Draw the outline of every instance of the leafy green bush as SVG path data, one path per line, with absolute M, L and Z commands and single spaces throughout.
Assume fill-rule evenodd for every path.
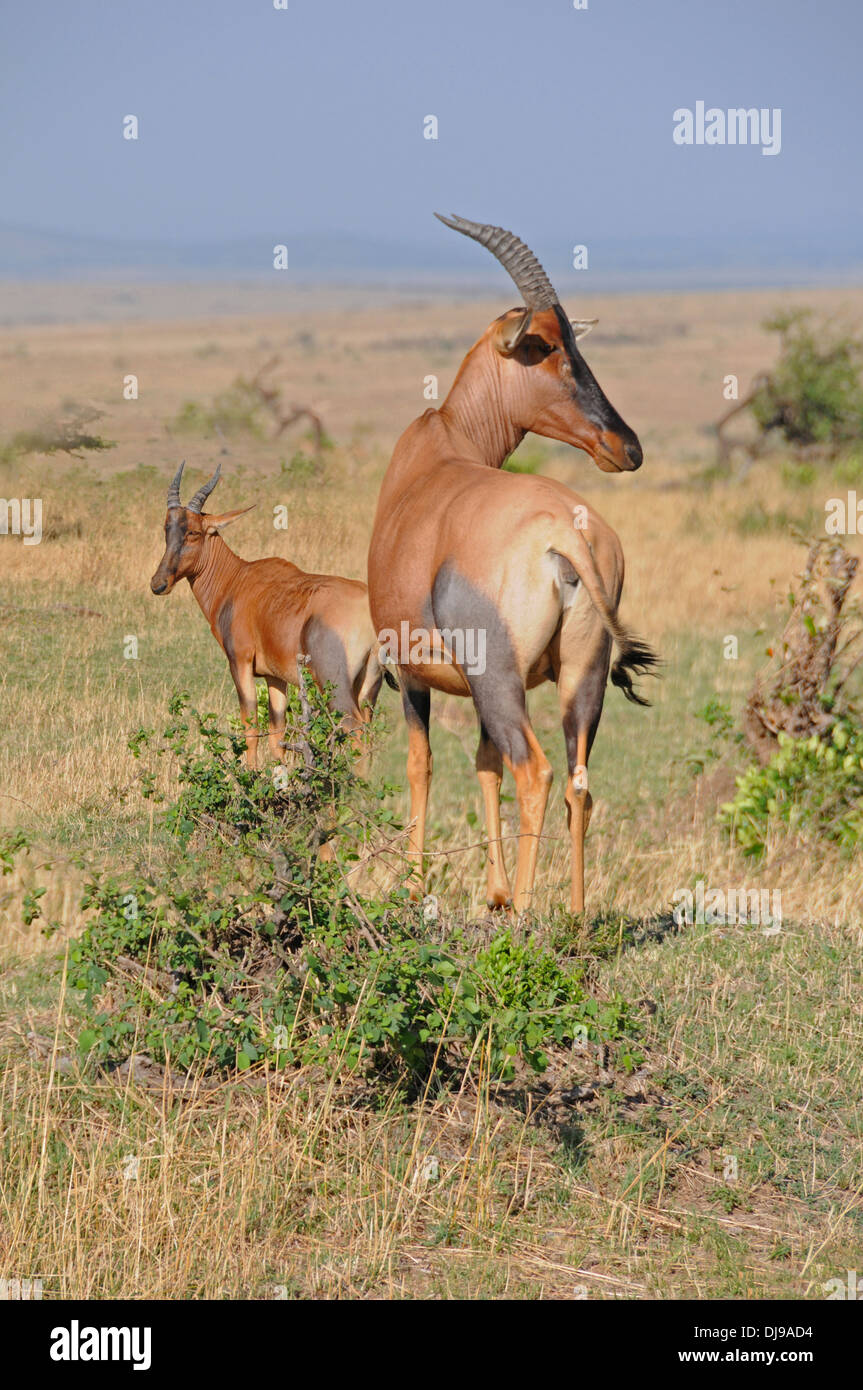
M 781 336 L 779 361 L 752 398 L 751 411 L 763 432 L 778 428 L 788 443 L 798 446 L 821 445 L 835 448 L 858 441 L 863 433 L 863 384 L 860 379 L 863 362 L 863 342 L 826 324 L 812 328 L 810 310 L 796 310 L 776 315 L 763 326 Z
M 824 838 L 848 850 L 856 847 L 863 832 L 863 729 L 856 721 L 844 716 L 837 719 L 826 739 L 815 734 L 797 741 L 785 733 L 779 733 L 779 748 L 766 766 L 753 765 L 737 779 L 738 790 L 733 800 L 720 808 L 720 816 L 746 854 L 757 857 L 764 853 L 771 824 L 781 824 L 810 836 Z
M 0 832 L 0 875 L 4 876 L 13 873 L 17 856 L 22 852 L 28 853 L 31 843 L 30 836 L 25 832 L 20 830 Z
M 693 776 L 700 776 L 711 766 L 738 749 L 743 740 L 743 735 L 735 729 L 735 723 L 729 705 L 712 696 L 701 709 L 694 711 L 694 717 L 704 723 L 709 731 L 709 739 L 686 755 L 684 762 Z
M 209 406 L 190 400 L 184 403 L 170 424 L 170 428 L 176 433 L 209 435 L 220 432 L 226 435 L 238 435 L 247 434 L 257 438 L 264 438 L 265 431 L 261 400 L 251 384 L 238 377 L 231 386 L 216 395 Z
M 321 481 L 324 476 L 324 468 L 320 457 L 311 455 L 303 450 L 297 450 L 289 459 L 283 458 L 280 465 L 281 472 L 292 483 L 303 485 Z
M 213 716 L 190 711 L 186 697 L 175 696 L 162 738 L 140 729 L 129 744 L 141 763 L 144 795 L 164 799 L 161 820 L 171 839 L 159 867 L 118 878 L 94 875 L 85 894 L 91 922 L 70 951 L 70 984 L 81 991 L 87 1020 L 79 1040 L 80 1052 L 102 1065 L 118 1065 L 134 1051 L 181 1070 L 243 1071 L 259 1063 L 278 1068 L 308 1063 L 399 1078 L 414 1086 L 465 1062 L 478 1048 L 492 1077 L 512 1078 L 518 1057 L 535 1072 L 546 1067 L 549 1050 L 633 1037 L 635 1026 L 621 997 L 598 1002 L 586 988 L 582 966 L 504 931 L 478 951 L 466 929 L 427 921 L 400 881 L 384 894 L 363 897 L 352 885 L 350 868 L 392 834 L 392 819 L 381 798 L 357 778 L 353 746 L 309 680 L 304 704 L 291 704 L 286 742 L 300 753 L 296 766 L 255 773 L 238 761 L 242 736 L 220 730 Z M 176 793 L 159 792 L 168 769 L 176 774 Z M 625 1048 L 620 1063 L 635 1065 L 634 1052 Z M 327 840 L 330 857 L 318 851 Z

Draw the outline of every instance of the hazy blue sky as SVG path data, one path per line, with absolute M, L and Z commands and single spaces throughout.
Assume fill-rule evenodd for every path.
M 3 222 L 108 237 L 192 241 L 261 236 L 274 243 L 308 231 L 344 232 L 433 247 L 448 235 L 430 217 L 434 208 L 509 225 L 542 249 L 583 240 L 599 255 L 603 241 L 674 238 L 789 248 L 810 245 L 816 258 L 860 238 L 863 131 L 863 2 L 850 0 L 589 0 L 588 11 L 575 11 L 569 0 L 291 0 L 285 13 L 263 0 L 3 0 L 0 165 Z M 782 151 L 767 158 L 757 148 L 679 147 L 672 141 L 672 112 L 701 100 L 709 106 L 782 108 Z M 138 142 L 122 139 L 122 118 L 131 113 L 141 119 Z M 423 140 L 422 121 L 430 113 L 439 117 L 439 140 Z

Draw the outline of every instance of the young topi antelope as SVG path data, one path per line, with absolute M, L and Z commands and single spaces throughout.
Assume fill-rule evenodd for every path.
M 613 641 L 620 649 L 610 677 L 630 700 L 646 704 L 633 690 L 631 672 L 646 672 L 658 661 L 651 649 L 624 630 L 616 616 L 624 577 L 624 555 L 617 535 L 582 498 L 554 480 L 499 470 L 529 430 L 585 450 L 604 472 L 633 471 L 643 462 L 640 442 L 608 401 L 575 344 L 590 324 L 569 322 L 543 269 L 528 248 L 510 232 L 458 218 L 440 220 L 482 243 L 502 262 L 525 301 L 496 320 L 469 351 L 443 404 L 414 420 L 398 441 L 380 493 L 368 560 L 369 595 L 375 630 L 424 634 L 398 661 L 409 738 L 408 775 L 411 791 L 412 853 L 421 885 L 425 819 L 432 764 L 428 732 L 431 689 L 472 698 L 481 724 L 476 764 L 488 824 L 488 905 L 523 910 L 531 906 L 539 842 L 552 773 L 527 716 L 525 691 L 549 679 L 557 684 L 568 759 L 566 798 L 571 842 L 571 906 L 577 912 L 584 907 L 584 839 L 591 807 L 586 765 L 601 715 Z M 499 798 L 503 762 L 514 774 L 519 812 L 518 860 L 514 896 L 511 892 L 502 852 Z M 484 652 L 482 662 L 460 663 L 458 647 Z M 465 633 L 480 634 L 482 641 L 465 642 Z
M 182 463 L 168 490 L 164 555 L 149 585 L 155 595 L 169 593 L 179 579 L 187 578 L 195 597 L 228 661 L 238 696 L 245 733 L 247 764 L 256 767 L 258 737 L 255 677 L 265 677 L 268 688 L 268 740 L 273 757 L 282 757 L 280 744 L 284 736 L 287 685 L 298 683 L 297 656 L 308 655 L 310 672 L 319 688 L 333 684 L 332 703 L 354 732 L 369 718 L 380 689 L 382 675 L 365 583 L 336 576 L 306 573 L 287 560 L 275 557 L 246 562 L 233 552 L 220 535 L 222 528 L 252 508 L 211 515 L 201 509 L 219 480 L 221 465 L 184 507 L 179 498 Z

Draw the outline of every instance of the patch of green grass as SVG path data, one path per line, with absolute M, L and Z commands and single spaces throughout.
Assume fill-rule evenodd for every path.
M 509 471 L 527 474 L 535 474 L 542 473 L 547 467 L 549 461 L 555 451 L 554 447 L 547 444 L 535 436 L 529 435 L 505 461 L 504 468 Z
M 811 506 L 796 514 L 792 514 L 783 507 L 772 511 L 759 499 L 749 505 L 734 518 L 734 527 L 738 534 L 746 537 L 769 533 L 781 534 L 798 532 L 802 534 L 814 533 L 823 526 L 823 513 Z
M 608 967 L 608 981 L 633 997 L 639 990 L 663 1000 L 649 1031 L 658 1063 L 654 1084 L 674 1104 L 676 1141 L 691 1154 L 713 1154 L 715 1167 L 703 1182 L 712 1202 L 763 1205 L 765 1189 L 792 1198 L 799 1208 L 827 1215 L 849 1204 L 848 1227 L 863 1232 L 863 1208 L 851 1198 L 863 1188 L 863 1154 L 859 1138 L 863 1115 L 858 1080 L 863 1048 L 857 1003 L 863 977 L 863 967 L 853 936 L 841 927 L 802 928 L 787 924 L 772 938 L 753 927 L 687 927 L 658 944 L 624 953 Z M 683 1179 L 680 1157 L 670 1163 L 665 1182 L 671 1188 Z M 726 1157 L 735 1159 L 736 1178 L 730 1183 L 724 1165 Z

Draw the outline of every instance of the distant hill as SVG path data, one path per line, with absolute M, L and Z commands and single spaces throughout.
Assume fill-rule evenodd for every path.
M 214 242 L 155 242 L 140 240 L 107 239 L 12 226 L 0 226 L 0 276 L 22 278 L 48 278 L 123 270 L 158 275 L 206 276 L 223 275 L 252 276 L 272 274 L 273 239 L 261 238 Z M 285 237 L 291 269 L 307 275 L 389 269 L 396 271 L 428 269 L 414 247 L 337 233 L 323 233 Z
M 752 242 L 718 233 L 708 239 L 623 237 L 603 240 L 589 247 L 590 270 L 575 274 L 569 265 L 569 245 L 540 248 L 547 271 L 562 291 L 568 285 L 586 291 L 630 288 L 643 282 L 645 288 L 706 288 L 710 286 L 858 281 L 863 277 L 863 256 L 852 238 L 836 232 L 816 244 L 786 237 L 779 246 L 774 239 Z M 210 242 L 125 240 L 0 224 L 0 279 L 22 281 L 122 279 L 126 281 L 228 281 L 272 277 L 273 237 Z M 367 283 L 396 278 L 402 282 L 450 279 L 455 289 L 476 291 L 499 284 L 504 272 L 469 242 L 450 234 L 436 236 L 433 228 L 420 244 L 328 231 L 284 236 L 289 255 L 289 272 L 292 282 Z

